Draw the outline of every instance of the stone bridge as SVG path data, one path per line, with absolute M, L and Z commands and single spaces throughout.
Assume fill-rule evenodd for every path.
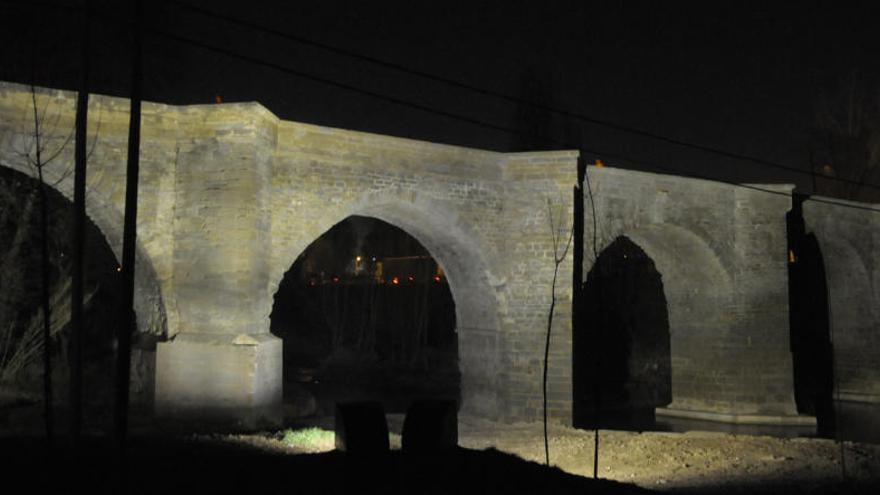
M 282 387 L 282 342 L 268 332 L 273 296 L 283 276 L 307 246 L 339 222 L 353 215 L 375 217 L 401 228 L 421 242 L 444 269 L 455 301 L 463 411 L 509 420 L 538 420 L 541 415 L 542 358 L 554 265 L 549 213 L 562 212 L 571 219 L 578 152 L 498 153 L 284 121 L 256 103 L 178 106 L 146 103 L 143 107 L 136 280 L 137 330 L 162 336 L 156 352 L 155 396 L 157 412 L 163 416 L 232 419 L 249 426 L 279 422 Z M 792 209 L 789 186 L 763 186 L 783 194 L 776 195 L 723 184 L 591 166 L 588 173 L 595 206 L 597 252 L 620 235 L 633 240 L 653 259 L 661 275 L 668 304 L 672 370 L 672 402 L 661 412 L 726 421 L 781 423 L 810 422 L 795 412 L 788 322 L 786 212 Z M 128 113 L 128 100 L 94 95 L 90 101 L 87 212 L 120 260 Z M 561 265 L 549 366 L 549 412 L 554 421 L 570 423 L 573 410 L 571 255 Z M 30 89 L 2 82 L 0 92 L 0 164 L 31 174 L 20 154 L 34 138 Z M 46 111 L 44 142 L 60 147 L 73 125 L 75 94 L 38 88 L 38 103 Z M 843 249 L 859 252 L 860 261 L 831 266 L 829 283 L 844 280 L 856 269 L 867 289 L 878 284 L 876 219 L 870 245 L 855 239 Z M 65 197 L 72 198 L 72 145 L 46 170 L 48 179 Z M 843 316 L 853 335 L 877 337 L 876 294 L 869 309 L 857 308 Z M 877 394 L 877 374 L 854 366 L 849 381 L 854 393 Z M 823 210 L 808 221 L 839 245 L 834 216 Z M 852 349 L 852 356 L 877 368 L 876 352 Z M 587 254 L 594 248 L 592 221 L 586 220 L 585 243 Z M 589 272 L 593 257 L 585 255 L 585 273 Z M 567 221 L 560 232 L 565 239 L 571 222 Z

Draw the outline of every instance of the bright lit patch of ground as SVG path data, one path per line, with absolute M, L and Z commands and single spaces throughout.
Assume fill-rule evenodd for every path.
M 715 490 L 747 491 L 752 487 L 782 484 L 806 492 L 831 486 L 880 482 L 880 445 L 805 438 L 780 438 L 707 432 L 684 433 L 600 431 L 599 477 L 664 491 Z M 544 459 L 542 430 L 539 424 L 520 424 L 506 425 L 462 417 L 460 421 L 460 446 L 473 449 L 495 448 L 541 464 Z M 593 432 L 552 425 L 550 439 L 551 463 L 568 473 L 589 477 L 593 475 Z M 223 441 L 261 446 L 272 450 L 296 453 L 333 450 L 333 433 L 320 427 L 274 433 L 223 436 Z M 400 448 L 400 435 L 391 433 L 392 448 Z M 392 418 L 391 429 L 399 427 Z

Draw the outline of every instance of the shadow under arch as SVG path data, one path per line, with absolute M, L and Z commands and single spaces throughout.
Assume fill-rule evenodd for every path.
M 574 426 L 581 428 L 649 429 L 653 427 L 655 408 L 667 405 L 671 401 L 670 350 L 669 323 L 662 280 L 652 261 L 642 249 L 625 236 L 619 236 L 603 250 L 591 269 L 583 286 L 579 320 L 583 326 L 573 334 Z
M 284 253 L 284 260 L 277 265 L 271 278 L 268 294 L 276 294 L 284 273 L 313 241 L 348 217 L 357 216 L 376 218 L 402 230 L 417 240 L 430 254 L 444 270 L 454 302 L 459 361 L 461 402 L 460 407 L 464 412 L 491 417 L 499 417 L 501 397 L 498 380 L 498 361 L 502 346 L 499 316 L 499 299 L 496 294 L 497 283 L 488 262 L 488 247 L 480 243 L 481 237 L 443 201 L 414 193 L 390 200 L 386 193 L 366 194 L 357 200 L 330 212 L 319 219 L 316 229 L 293 241 L 293 249 Z
M 168 337 L 167 315 L 165 305 L 157 275 L 151 259 L 139 239 L 136 245 L 135 287 L 134 302 L 138 333 L 157 338 Z M 123 215 L 111 204 L 93 190 L 86 188 L 86 216 L 97 227 L 116 259 L 117 264 L 121 263 L 122 255 L 122 236 L 124 221 Z M 73 202 L 73 178 L 71 174 L 65 174 L 63 164 L 59 163 L 47 168 L 43 178 L 48 186 L 68 201 Z M 13 166 L 4 168 L 26 176 L 29 180 L 34 180 L 26 166 L 13 161 Z M 153 346 L 155 342 L 152 337 L 147 345 Z M 2 166 L 8 164 L 4 161 Z
M 815 234 L 802 234 L 789 240 L 789 303 L 790 341 L 792 357 L 795 404 L 798 412 L 815 416 L 817 421 L 817 433 L 824 437 L 833 437 L 835 433 L 835 415 L 832 396 L 833 392 L 833 360 L 830 336 L 829 299 L 824 257 Z
M 667 407 L 674 409 L 711 410 L 713 390 L 718 388 L 707 371 L 726 366 L 716 358 L 727 337 L 729 324 L 726 314 L 732 295 L 732 284 L 730 275 L 717 255 L 703 239 L 689 230 L 670 224 L 653 224 L 626 230 L 600 248 L 599 253 L 609 247 L 615 239 L 625 237 L 648 257 L 662 280 L 662 292 L 665 297 L 668 320 L 671 401 Z M 585 260 L 585 275 L 593 268 L 594 260 Z

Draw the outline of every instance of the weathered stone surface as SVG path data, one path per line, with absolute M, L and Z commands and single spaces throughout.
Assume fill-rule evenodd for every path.
M 589 271 L 597 254 L 619 236 L 626 236 L 642 248 L 653 261 L 661 276 L 668 307 L 672 370 L 672 403 L 660 413 L 694 416 L 729 421 L 764 417 L 768 423 L 799 422 L 794 403 L 788 320 L 786 213 L 791 207 L 789 186 L 760 186 L 783 194 L 777 195 L 719 183 L 610 168 L 588 168 L 590 187 L 585 193 L 585 276 Z M 592 191 L 595 214 L 592 210 L 588 191 Z M 596 214 L 596 229 L 591 219 Z
M 807 232 L 815 234 L 824 260 L 828 290 L 829 314 L 834 355 L 835 387 L 834 396 L 844 400 L 880 403 L 880 262 L 880 205 L 870 205 L 814 196 L 803 203 L 803 212 Z
M 272 297 L 285 272 L 309 244 L 351 214 L 375 217 L 404 229 L 426 247 L 446 271 L 455 303 L 462 387 L 462 411 L 500 419 L 540 420 L 543 349 L 554 268 L 549 214 L 563 214 L 557 233 L 566 240 L 571 224 L 577 152 L 498 153 L 284 121 L 256 103 L 174 106 L 147 103 L 143 106 L 136 303 L 139 330 L 175 339 L 159 345 L 156 357 L 156 408 L 172 416 L 202 410 L 248 421 L 274 417 L 281 390 L 281 345 L 268 334 Z M 785 214 L 790 208 L 789 186 L 763 186 L 784 194 L 774 195 L 717 183 L 620 170 L 591 168 L 588 173 L 596 207 L 596 252 L 624 234 L 648 253 L 661 275 L 668 304 L 672 354 L 673 410 L 741 417 L 786 417 L 794 414 L 788 332 Z M 832 299 L 863 298 L 865 304 L 845 305 L 839 351 L 848 364 L 842 388 L 868 397 L 878 394 L 879 345 L 855 345 L 877 340 L 877 317 L 876 220 L 869 235 L 866 220 L 861 221 L 864 237 L 849 239 L 840 252 L 860 263 L 830 270 L 829 284 L 843 284 L 853 272 L 863 278 L 859 289 L 835 288 Z M 94 142 L 88 174 L 87 212 L 120 257 L 129 102 L 121 98 L 90 97 L 90 137 Z M 570 422 L 572 401 L 571 255 L 560 264 L 548 381 L 550 419 Z M 27 87 L 0 82 L 0 163 L 29 174 L 21 152 L 31 139 L 31 95 Z M 60 147 L 73 125 L 75 94 L 39 89 L 38 97 L 55 129 L 44 137 L 50 147 Z M 66 147 L 46 172 L 47 180 L 71 198 L 73 146 Z M 827 243 L 841 243 L 834 226 L 836 213 L 807 218 L 815 230 L 829 232 Z M 587 200 L 585 275 L 592 264 L 592 210 Z
M 156 408 L 165 412 L 226 404 L 238 408 L 261 389 L 249 382 L 232 387 L 232 379 L 217 368 L 222 361 L 245 367 L 247 351 L 230 342 L 268 333 L 272 296 L 284 273 L 310 243 L 350 214 L 376 217 L 404 229 L 426 246 L 446 271 L 455 300 L 464 410 L 494 417 L 537 420 L 540 413 L 540 360 L 553 271 L 547 201 L 570 218 L 577 152 L 505 154 L 281 121 L 257 104 L 201 105 L 178 107 L 146 103 L 143 107 L 143 131 L 138 223 L 137 308 L 139 329 L 178 339 L 158 346 Z M 96 140 L 89 168 L 87 211 L 119 257 L 121 245 L 128 101 L 94 95 L 90 100 L 90 136 Z M 552 352 L 550 416 L 563 422 L 570 419 L 570 287 L 560 281 Z M 27 166 L 15 152 L 29 140 L 30 94 L 27 87 L 0 83 L 0 157 L 5 165 L 27 172 Z M 39 89 L 39 100 L 57 118 L 59 130 L 73 125 L 75 101 L 73 93 Z M 63 174 L 73 159 L 71 146 L 58 157 L 58 167 L 47 171 L 49 181 L 70 198 L 73 180 Z M 559 273 L 570 273 L 570 256 Z M 191 364 L 196 356 L 206 367 Z M 65 135 L 46 139 L 62 142 Z
M 235 343 L 241 336 L 218 334 L 181 333 L 171 342 L 158 343 L 156 355 L 156 412 L 161 416 L 196 421 L 208 425 L 215 423 L 250 429 L 279 424 L 282 417 L 281 403 L 282 399 L 281 367 L 282 341 L 267 333 L 248 336 L 245 344 Z

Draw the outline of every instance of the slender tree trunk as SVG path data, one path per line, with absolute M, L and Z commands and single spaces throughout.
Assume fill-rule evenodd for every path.
M 52 442 L 54 435 L 52 407 L 52 372 L 50 322 L 51 318 L 51 308 L 49 302 L 49 266 L 48 243 L 48 214 L 47 210 L 45 184 L 42 173 L 42 167 L 38 167 L 40 216 L 41 232 L 41 292 L 43 319 L 43 365 L 44 409 L 45 429 L 48 443 Z
M 562 246 L 562 239 L 559 234 L 558 228 L 561 224 L 563 216 L 561 213 L 558 223 L 554 218 L 551 204 L 548 199 L 548 215 L 551 231 L 551 236 L 553 248 L 553 254 L 554 270 L 551 285 L 551 301 L 548 314 L 543 364 L 542 394 L 543 400 L 543 425 L 545 456 L 545 462 L 549 466 L 548 408 L 547 408 L 548 396 L 547 392 L 548 378 L 549 351 L 551 342 L 551 334 L 556 302 L 556 296 L 555 291 L 558 278 L 559 267 L 566 257 L 574 235 L 574 226 L 569 231 L 569 235 L 566 242 Z
M 70 357 L 70 409 L 69 432 L 71 445 L 75 450 L 78 445 L 81 426 L 82 370 L 82 344 L 84 331 L 83 292 L 84 278 L 83 263 L 85 232 L 86 143 L 87 132 L 89 61 L 89 34 L 90 24 L 89 15 L 90 1 L 85 0 L 85 18 L 83 27 L 81 81 L 77 99 L 75 141 L 75 163 L 72 248 L 73 252 L 72 267 L 72 287 Z
M 34 128 L 35 162 L 39 185 L 40 224 L 41 274 L 41 294 L 43 318 L 43 366 L 44 418 L 47 441 L 50 451 L 54 435 L 54 423 L 52 403 L 53 396 L 52 385 L 51 330 L 51 310 L 49 292 L 49 269 L 48 240 L 48 214 L 46 188 L 43 171 L 41 133 L 39 112 L 36 100 L 36 90 L 32 83 L 31 89 L 32 103 L 34 115 Z
M 134 312 L 133 301 L 134 297 L 137 209 L 141 115 L 141 90 L 142 78 L 141 45 L 141 17 L 142 1 L 134 0 L 132 13 L 134 29 L 132 65 L 132 81 L 126 181 L 126 190 L 122 264 L 123 294 L 120 321 L 117 333 L 116 397 L 114 416 L 114 425 L 117 447 L 124 455 L 127 427 L 131 354 L 131 331 L 134 325 Z

